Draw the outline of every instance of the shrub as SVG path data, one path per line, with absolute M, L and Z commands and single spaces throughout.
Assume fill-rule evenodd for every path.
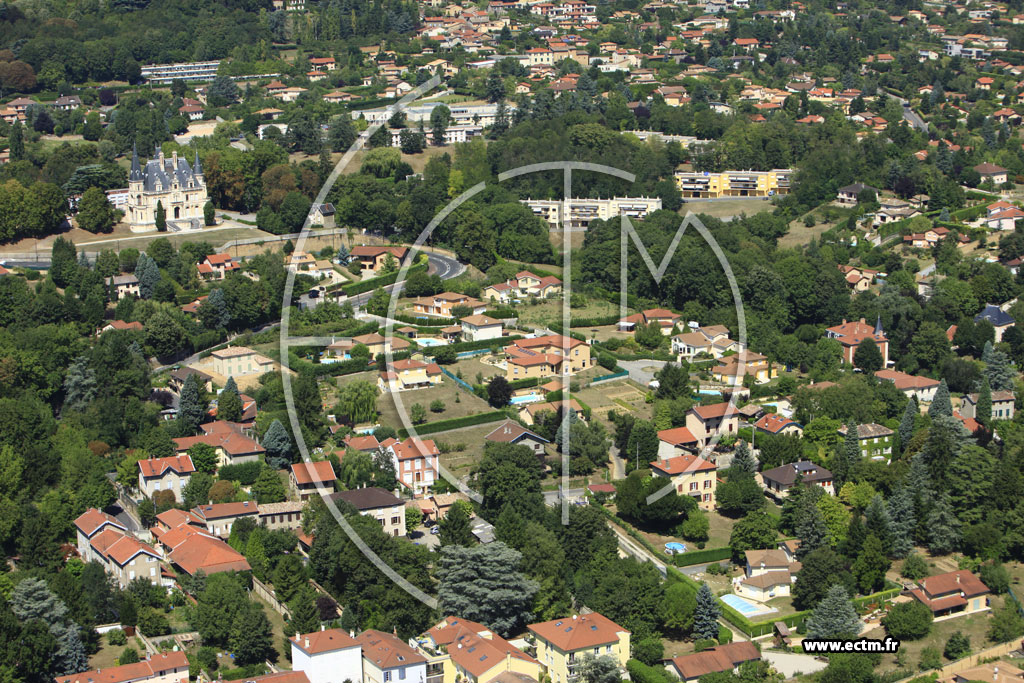
M 950 660 L 958 660 L 970 654 L 971 650 L 969 638 L 959 631 L 955 631 L 949 638 L 946 643 L 943 655 Z
M 900 574 L 907 579 L 916 580 L 923 578 L 928 575 L 929 571 L 927 563 L 924 558 L 915 552 L 912 552 L 905 560 Z
M 444 412 L 446 407 L 444 402 L 440 399 L 436 399 L 430 403 L 430 408 L 431 412 L 438 413 Z
M 165 635 L 171 631 L 168 621 L 163 613 L 151 608 L 140 610 L 138 626 L 141 632 L 145 635 L 151 637 Z
M 726 644 L 732 642 L 732 631 L 726 627 L 722 625 L 719 626 L 718 640 L 719 644 Z
M 223 481 L 236 481 L 244 486 L 248 486 L 254 483 L 260 472 L 262 467 L 262 463 L 258 461 L 254 462 L 226 465 L 220 468 L 218 472 L 218 477 Z
M 914 601 L 898 604 L 892 607 L 888 614 L 880 620 L 888 634 L 894 638 L 902 640 L 917 640 L 927 636 L 931 628 L 933 617 L 931 610 L 923 604 L 915 600 Z
M 996 594 L 1005 594 L 1009 589 L 1010 581 L 1010 577 L 1006 569 L 1001 563 L 995 562 L 982 565 L 979 572 L 981 581 Z
M 107 632 L 107 640 L 110 645 L 115 646 L 121 646 L 126 644 L 127 639 L 121 627 Z
M 929 647 L 922 650 L 919 663 L 919 669 L 923 671 L 933 669 L 941 668 L 942 664 L 941 656 L 938 650 L 932 647 Z
M 699 639 L 694 642 L 694 648 L 695 652 L 699 652 L 715 647 L 718 643 L 713 639 Z

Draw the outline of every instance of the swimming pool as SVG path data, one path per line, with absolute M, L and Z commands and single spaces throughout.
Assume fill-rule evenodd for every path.
M 725 603 L 745 616 L 757 615 L 771 610 L 765 608 L 751 603 L 739 596 L 734 594 L 726 594 L 720 598 Z
M 416 344 L 422 347 L 435 347 L 447 345 L 447 341 L 439 339 L 426 337 L 417 337 L 415 340 Z
M 524 396 L 514 397 L 510 399 L 510 404 L 515 405 L 526 404 L 536 402 L 542 400 L 542 396 L 532 395 L 528 395 Z

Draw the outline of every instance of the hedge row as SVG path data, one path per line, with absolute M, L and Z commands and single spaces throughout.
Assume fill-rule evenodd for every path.
M 347 296 L 352 296 L 375 290 L 375 289 L 393 284 L 396 282 L 401 271 L 399 270 L 389 274 L 343 285 L 340 289 Z M 429 264 L 423 263 L 419 263 L 410 267 L 406 275 L 406 279 L 417 273 L 426 273 Z
M 456 418 L 441 420 L 417 426 L 415 430 L 418 435 L 426 435 L 458 428 L 472 426 L 494 422 L 505 419 L 508 415 L 503 411 L 494 411 L 483 413 Z M 398 430 L 399 437 L 406 438 L 409 434 L 409 429 L 403 428 Z
M 452 349 L 456 353 L 496 347 L 502 348 L 517 340 L 524 339 L 520 334 L 514 336 L 502 337 L 498 339 L 491 339 L 466 342 L 459 342 L 448 345 L 445 347 L 434 347 L 437 348 L 445 348 Z
M 727 547 L 719 548 L 708 548 L 689 551 L 683 554 L 673 556 L 673 563 L 677 566 L 693 566 L 691 565 L 727 560 L 731 558 L 731 548 Z
M 422 326 L 424 321 L 428 320 L 432 329 L 436 328 L 439 331 L 441 327 L 456 325 L 459 321 L 453 318 L 444 318 L 432 316 L 415 316 L 405 313 L 396 312 L 392 318 L 397 321 L 403 322 L 415 326 Z
M 620 319 L 618 315 L 610 315 L 606 316 L 570 318 L 570 327 L 596 327 L 610 325 L 617 323 Z
M 535 387 L 541 383 L 540 378 L 522 378 L 524 379 L 514 380 L 509 383 L 510 388 L 514 391 L 520 389 Z

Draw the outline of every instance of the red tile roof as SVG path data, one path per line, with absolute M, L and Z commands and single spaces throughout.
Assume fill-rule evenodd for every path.
M 675 446 L 677 445 L 696 444 L 697 440 L 690 431 L 685 426 L 676 428 L 661 430 L 657 433 L 659 440 L 669 443 Z
M 775 413 L 771 413 L 765 415 L 755 423 L 756 427 L 764 431 L 775 434 L 788 427 L 794 425 L 799 427 L 798 423 L 780 414 Z
M 79 530 L 88 537 L 92 535 L 103 527 L 109 525 L 127 531 L 127 530 L 116 518 L 95 508 L 90 508 L 76 519 L 74 523 Z
M 86 671 L 56 678 L 56 683 L 124 683 L 152 678 L 173 672 L 180 671 L 185 674 L 182 678 L 187 678 L 189 666 L 185 653 L 181 651 L 173 651 L 157 654 L 146 660 L 131 664 Z
M 226 543 L 220 540 L 201 533 L 191 533 L 172 550 L 169 555 L 170 560 L 190 575 L 195 575 L 197 571 L 201 570 L 208 575 L 214 573 L 226 571 L 244 571 L 252 569 L 244 556 L 239 553 Z
M 394 445 L 392 449 L 399 461 L 408 460 L 436 455 L 441 453 L 433 440 L 425 440 L 412 437 L 409 437 L 403 441 Z
M 356 639 L 363 649 L 363 657 L 375 663 L 381 670 L 426 662 L 425 658 L 414 650 L 397 636 L 379 631 L 370 629 L 363 632 Z
M 180 475 L 185 474 L 189 474 L 195 472 L 195 468 L 188 453 L 169 457 L 140 460 L 138 463 L 140 471 L 145 478 L 162 477 L 166 471 L 171 470 Z
M 701 420 L 706 420 L 723 417 L 728 413 L 730 417 L 736 416 L 738 414 L 735 406 L 731 406 L 729 402 L 722 402 L 714 404 L 693 406 L 692 410 Z
M 743 662 L 761 659 L 761 653 L 752 642 L 738 642 L 719 646 L 697 653 L 672 658 L 672 662 L 678 670 L 684 681 L 694 680 L 711 673 L 730 671 Z
M 291 465 L 291 474 L 298 485 L 308 485 L 317 483 L 324 484 L 328 484 L 336 481 L 336 475 L 330 462 L 326 461 L 308 463 L 304 462 Z
M 684 454 L 663 460 L 656 461 L 649 463 L 653 468 L 661 472 L 671 475 L 704 471 L 717 471 L 716 465 L 697 456 L 692 454 Z
M 291 643 L 307 654 L 311 655 L 357 647 L 361 644 L 341 629 L 330 629 L 296 636 L 289 638 Z

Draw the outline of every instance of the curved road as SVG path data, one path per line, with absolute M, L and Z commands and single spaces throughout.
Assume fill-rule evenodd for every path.
M 443 280 L 451 279 L 460 275 L 465 271 L 465 266 L 456 259 L 436 253 L 427 252 L 429 264 L 428 273 L 432 275 L 436 274 Z M 349 303 L 355 308 L 364 306 L 372 295 L 372 290 L 352 297 L 338 299 L 339 303 Z M 396 285 L 389 285 L 382 288 L 389 293 Z

